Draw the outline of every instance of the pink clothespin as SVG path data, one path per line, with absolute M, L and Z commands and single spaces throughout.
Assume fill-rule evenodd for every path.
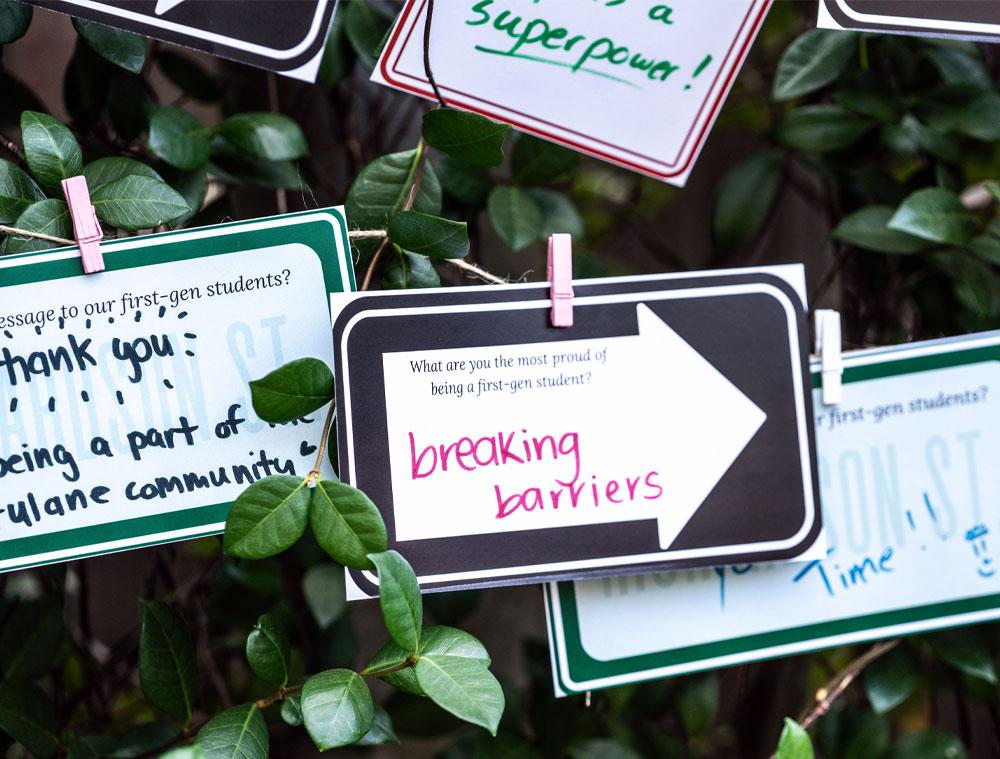
M 84 273 L 91 274 L 104 271 L 105 266 L 99 242 L 103 239 L 103 232 L 94 207 L 91 202 L 88 185 L 85 177 L 81 175 L 63 180 L 62 185 L 74 228 L 74 236 L 79 245 Z
M 553 327 L 573 327 L 573 321 L 572 256 L 572 237 L 568 234 L 554 234 L 549 237 L 547 275 L 551 288 L 552 307 L 551 312 L 551 322 Z

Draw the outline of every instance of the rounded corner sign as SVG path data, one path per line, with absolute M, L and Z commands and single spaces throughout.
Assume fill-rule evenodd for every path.
M 189 0 L 26 0 L 31 4 L 191 48 L 310 82 L 315 81 L 337 0 L 271 0 L 267 2 L 252 2 Z
M 393 547 L 405 553 L 425 588 L 434 589 L 516 583 L 683 566 L 702 566 L 719 561 L 783 561 L 822 551 L 804 347 L 807 335 L 801 298 L 785 280 L 766 272 L 686 276 L 656 276 L 574 282 L 574 327 L 550 328 L 548 286 L 536 285 L 358 296 L 334 316 L 341 476 L 367 493 L 382 511 Z M 363 593 L 377 593 L 374 575 L 358 572 L 352 578 Z
M 883 32 L 922 36 L 942 36 L 991 42 L 1000 41 L 1000 2 L 961 2 L 954 0 L 820 0 L 819 27 L 827 28 Z

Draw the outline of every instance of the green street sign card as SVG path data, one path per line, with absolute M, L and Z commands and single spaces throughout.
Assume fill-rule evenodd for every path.
M 248 383 L 286 362 L 311 355 L 332 363 L 329 294 L 355 288 L 343 209 L 336 208 L 102 243 L 106 272 L 83 276 L 76 247 L 0 258 L 0 571 L 219 533 L 232 502 L 250 483 L 272 474 L 305 474 L 312 466 L 322 418 L 317 414 L 278 428 L 263 422 L 252 411 Z
M 876 639 L 1000 618 L 1000 481 L 994 463 L 1000 459 L 1000 331 L 855 353 L 845 356 L 844 400 L 836 407 L 822 405 L 819 390 L 813 392 L 821 506 L 828 543 L 825 559 L 778 564 L 751 564 L 553 584 L 545 588 L 555 688 L 562 695 Z

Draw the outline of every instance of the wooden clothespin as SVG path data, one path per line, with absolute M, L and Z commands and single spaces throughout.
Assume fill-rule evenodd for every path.
M 837 310 L 820 309 L 815 311 L 816 353 L 820 358 L 822 397 L 823 405 L 836 405 L 842 402 L 843 395 L 842 378 L 843 371 L 841 325 L 841 316 Z
M 551 324 L 555 327 L 565 328 L 573 326 L 572 252 L 572 237 L 568 234 L 554 234 L 549 237 L 548 250 L 547 276 L 551 289 Z
M 103 232 L 90 196 L 86 178 L 82 175 L 63 180 L 62 185 L 74 229 L 74 236 L 80 248 L 81 258 L 84 273 L 91 274 L 106 270 L 100 246 L 103 236 Z

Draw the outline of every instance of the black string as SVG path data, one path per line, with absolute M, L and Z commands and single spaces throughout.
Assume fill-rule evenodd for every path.
M 434 0 L 427 0 L 427 8 L 425 19 L 423 34 L 423 59 L 425 74 L 441 107 L 447 107 L 447 104 L 442 96 L 435 79 L 431 68 L 430 59 L 430 38 L 432 19 L 434 7 Z

